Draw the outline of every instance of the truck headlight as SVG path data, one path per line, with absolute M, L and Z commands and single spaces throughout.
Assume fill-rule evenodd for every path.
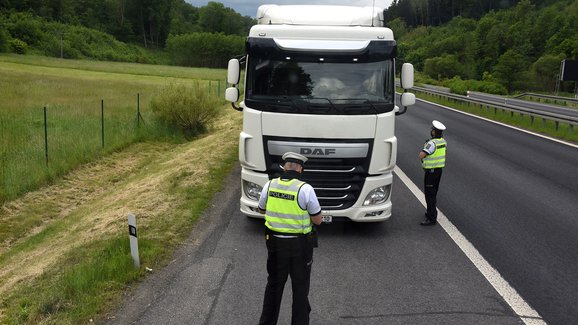
M 251 199 L 257 201 L 259 200 L 260 194 L 262 190 L 261 186 L 252 182 L 247 181 L 243 181 L 243 188 L 246 196 Z
M 388 198 L 390 193 L 391 185 L 385 185 L 374 189 L 367 196 L 364 201 L 363 206 L 373 205 L 377 205 L 382 204 L 386 202 Z

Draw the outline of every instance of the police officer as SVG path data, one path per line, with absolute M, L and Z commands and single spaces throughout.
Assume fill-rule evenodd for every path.
M 268 252 L 267 265 L 268 276 L 262 311 L 259 324 L 277 324 L 284 287 L 288 276 L 290 275 L 292 286 L 292 324 L 309 324 L 309 314 L 311 310 L 308 298 L 313 251 L 316 241 L 313 224 L 317 225 L 321 224 L 321 209 L 316 195 L 311 185 L 299 180 L 300 175 L 307 158 L 297 153 L 288 152 L 283 155 L 284 165 L 284 172 L 281 176 L 266 183 L 261 193 L 259 201 L 259 211 L 265 214 L 266 238 L 266 244 Z
M 427 207 L 425 218 L 420 224 L 424 226 L 428 226 L 435 225 L 437 221 L 437 216 L 436 199 L 443 168 L 445 167 L 447 142 L 442 137 L 443 132 L 447 128 L 440 122 L 436 120 L 432 121 L 431 139 L 426 142 L 419 155 L 425 173 L 424 180 L 424 190 Z

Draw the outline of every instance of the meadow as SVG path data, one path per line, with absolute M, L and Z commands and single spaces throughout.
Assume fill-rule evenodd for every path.
M 184 89 L 180 87 L 165 88 L 175 84 L 202 90 L 220 97 L 224 90 L 226 71 L 217 69 L 202 69 L 136 64 L 52 59 L 43 57 L 0 55 L 0 324 L 59 324 L 100 323 L 119 306 L 125 296 L 152 270 L 160 269 L 169 262 L 174 250 L 186 240 L 202 212 L 206 210 L 215 192 L 222 190 L 224 180 L 237 160 L 238 137 L 243 115 L 219 101 L 217 118 L 204 133 L 188 140 L 179 131 L 157 122 L 151 108 L 153 100 L 168 89 Z M 141 268 L 134 268 L 128 245 L 127 216 L 130 212 L 137 216 Z M 45 158 L 44 135 L 44 107 L 47 111 L 48 165 Z M 105 143 L 102 147 L 101 100 L 104 104 Z M 137 125 L 137 93 L 140 98 L 139 107 L 142 117 Z
M 226 72 L 220 69 L 194 68 L 79 60 L 66 60 L 34 56 L 0 55 L 0 204 L 48 183 L 80 165 L 141 140 L 171 136 L 171 131 L 156 123 L 149 106 L 150 100 L 164 87 L 169 84 L 200 85 L 217 96 L 224 92 Z M 137 120 L 137 109 L 143 118 Z M 46 108 L 46 126 L 44 118 L 44 108 Z

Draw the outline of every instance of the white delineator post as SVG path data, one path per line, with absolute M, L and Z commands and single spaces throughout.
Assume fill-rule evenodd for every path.
M 139 268 L 140 266 L 140 262 L 138 250 L 138 241 L 136 223 L 136 218 L 134 214 L 130 213 L 128 216 L 129 235 L 130 243 L 131 256 L 132 256 L 135 268 Z

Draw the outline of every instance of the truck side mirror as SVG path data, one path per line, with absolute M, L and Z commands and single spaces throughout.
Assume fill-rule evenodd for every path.
M 229 102 L 230 102 L 234 103 L 238 101 L 239 97 L 239 89 L 235 87 L 230 87 L 226 89 L 225 94 L 225 99 Z
M 229 84 L 236 85 L 239 83 L 240 75 L 240 63 L 238 59 L 230 59 L 228 63 L 228 70 L 227 81 Z
M 415 94 L 407 92 L 401 95 L 401 105 L 404 107 L 411 106 L 415 104 L 416 98 Z
M 408 63 L 404 63 L 402 66 L 400 79 L 401 81 L 401 87 L 406 90 L 413 88 L 414 84 L 414 68 L 412 64 Z

